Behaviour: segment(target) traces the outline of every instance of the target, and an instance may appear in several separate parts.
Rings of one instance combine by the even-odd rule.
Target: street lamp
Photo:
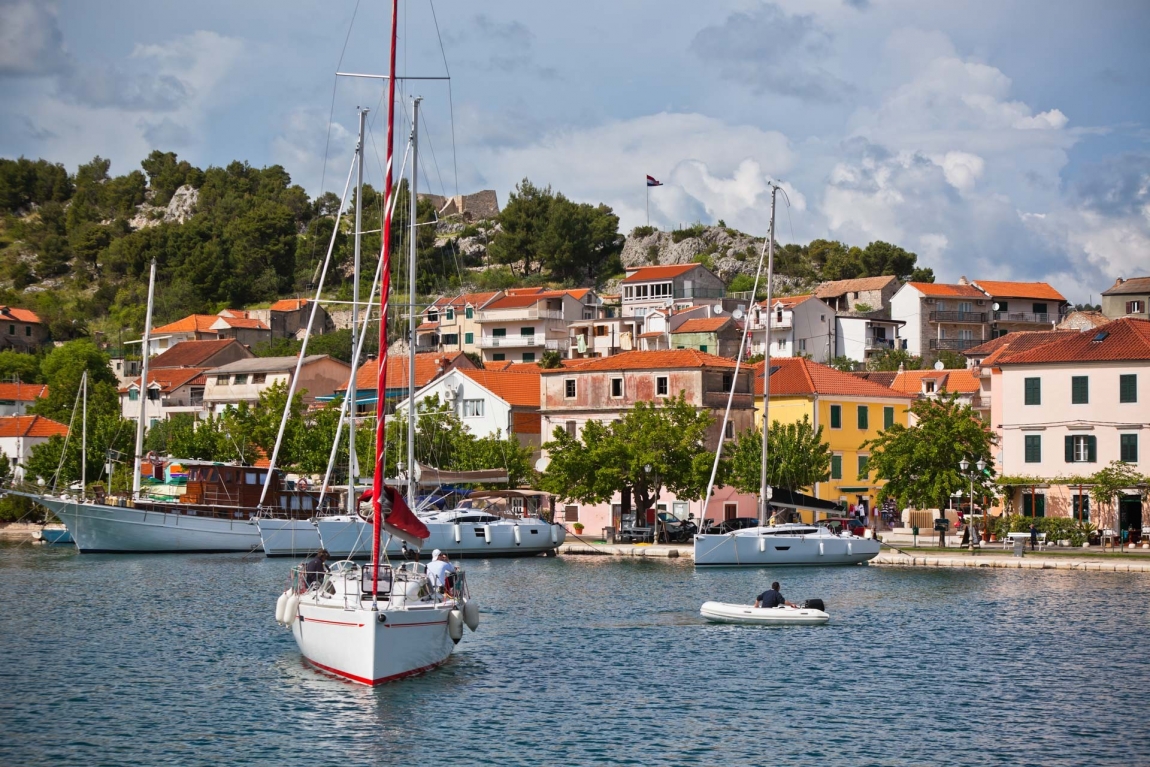
[[[656,492],[655,497],[650,500],[655,509],[655,517],[652,536],[653,543],[657,544],[659,541],[659,521],[657,499],[657,493],[658,477],[656,473],[655,478]],[[653,469],[652,465],[648,463],[644,465],[644,471],[646,475],[650,476]]]
[[[973,553],[974,547],[974,540],[975,530],[972,523],[974,514],[973,493],[973,482],[976,472],[970,471],[971,465],[969,461],[964,457],[960,462],[960,471],[968,477],[970,490],[970,513],[971,519],[967,521],[968,539],[968,546],[971,553]],[[978,474],[982,473],[986,467],[985,461],[979,458],[975,465]]]

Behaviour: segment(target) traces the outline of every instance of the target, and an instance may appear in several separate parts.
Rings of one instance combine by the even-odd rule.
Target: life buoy
[[[299,491],[307,491],[309,487],[307,480],[302,478],[297,481],[296,486]]]

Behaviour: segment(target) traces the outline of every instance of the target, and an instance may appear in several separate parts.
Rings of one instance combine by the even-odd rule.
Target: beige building
[[[627,275],[622,284],[622,313],[624,317],[636,316],[641,317],[657,309],[671,308],[680,310],[702,305],[722,305],[726,292],[725,285],[720,278],[699,263],[641,267],[627,267]]]
[[[1102,293],[1102,314],[1111,319],[1130,317],[1145,319],[1150,319],[1150,277],[1138,277],[1127,279],[1119,278],[1112,287]]]
[[[476,338],[483,361],[538,362],[545,351],[555,351],[562,355],[568,352],[570,341],[568,326],[573,321],[595,318],[597,312],[598,300],[594,292],[586,289],[572,290],[544,290],[528,289],[524,291],[510,291],[486,303],[475,315],[480,334]]]
[[[451,297],[441,297],[424,310],[421,323],[416,330],[416,352],[463,352],[480,353],[479,340],[481,331],[476,315],[489,302],[505,294],[501,291],[463,294]],[[537,292],[542,289],[531,289]]]
[[[203,404],[208,411],[217,414],[242,402],[255,404],[262,393],[275,384],[290,384],[298,359],[292,356],[244,359],[206,371]],[[296,389],[297,393],[303,393],[304,402],[311,405],[320,397],[331,396],[341,386],[346,386],[350,373],[350,365],[327,355],[310,355],[304,359]]]

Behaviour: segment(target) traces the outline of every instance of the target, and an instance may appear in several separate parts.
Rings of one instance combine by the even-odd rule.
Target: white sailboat
[[[456,572],[453,583],[441,583],[419,563],[406,563],[396,568],[383,564],[383,532],[418,548],[422,546],[430,533],[408,507],[399,491],[383,482],[386,461],[383,395],[386,390],[388,337],[387,326],[391,256],[390,231],[393,190],[392,176],[398,0],[392,0],[388,93],[387,132],[380,304],[378,404],[376,419],[376,454],[371,493],[371,565],[358,565],[346,560],[320,578],[309,579],[301,567],[293,569],[293,584],[276,602],[276,621],[289,626],[305,661],[319,669],[360,684],[375,685],[427,671],[445,662],[462,636],[464,623],[474,630],[478,624],[478,607],[469,598],[465,574]],[[411,309],[414,305],[417,147],[419,99],[412,99],[412,182],[410,190],[411,258],[409,286]],[[414,484],[409,483],[409,497],[414,497]],[[348,502],[358,501],[352,491]],[[414,346],[414,331],[409,341]]]
[[[772,182],[771,218],[767,241],[767,281],[763,427],[759,503],[759,525],[722,534],[697,534],[694,538],[694,561],[697,566],[849,565],[867,561],[879,554],[880,544],[876,539],[858,538],[845,531],[838,535],[824,526],[797,524],[774,524],[770,512],[772,489],[767,481],[770,390],[772,371],[770,361],[773,271],[776,199],[780,187]],[[710,499],[722,447],[721,443],[715,460],[704,503]],[[736,363],[736,377],[746,346],[746,336],[750,325],[748,321]],[[725,431],[734,391],[733,386],[722,425]],[[761,257],[753,291],[757,292],[762,265]]]

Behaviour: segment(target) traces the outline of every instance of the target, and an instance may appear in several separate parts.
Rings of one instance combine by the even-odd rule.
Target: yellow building
[[[916,397],[802,358],[771,358],[770,419],[772,423],[793,423],[808,417],[816,428],[823,426],[823,438],[832,450],[831,479],[809,489],[818,498],[853,505],[865,501],[868,509],[874,509],[879,485],[868,468],[869,452],[862,445],[893,424],[908,425],[908,408]],[[756,366],[756,425],[761,430],[764,407],[764,362]]]

